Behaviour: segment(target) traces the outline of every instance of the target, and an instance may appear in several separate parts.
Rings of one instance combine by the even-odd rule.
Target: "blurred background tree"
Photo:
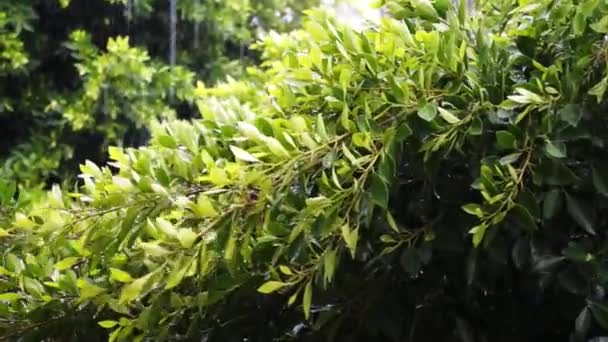
[[[285,31],[298,26],[302,9],[315,5],[315,0],[184,0],[176,1],[175,16],[177,23],[171,28],[170,0],[56,0],[0,1],[0,164],[0,179],[16,181],[19,189],[40,190],[75,173],[78,165],[86,159],[104,162],[108,144],[138,146],[148,139],[145,127],[151,117],[189,117],[193,115],[192,93],[196,79],[212,84],[228,75],[242,75],[246,66],[256,64],[259,58],[249,47],[259,35],[270,30]],[[170,66],[167,59],[172,52],[176,57],[176,65]],[[176,36],[173,45],[170,38],[173,31]]]

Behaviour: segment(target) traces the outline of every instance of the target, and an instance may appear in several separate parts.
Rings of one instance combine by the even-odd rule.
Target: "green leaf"
[[[173,225],[172,223],[165,219],[160,217],[156,219],[157,222],[156,226],[165,234],[170,237],[177,237],[177,230]]]
[[[572,27],[575,34],[576,35],[581,35],[585,30],[587,23],[585,15],[579,11],[577,11],[573,18],[572,23]]]
[[[306,31],[307,32],[317,41],[325,41],[329,39],[327,32],[324,27],[320,24],[314,21],[308,21],[304,23],[304,27]]]
[[[294,275],[294,274],[288,266],[284,265],[279,265],[279,269],[281,272],[282,273],[286,275]]]
[[[133,279],[130,274],[122,270],[115,268],[110,268],[110,272],[111,278],[112,279],[116,281],[125,283],[129,283],[133,281]]]
[[[582,228],[588,233],[594,236],[596,233],[593,226],[593,222],[592,213],[590,209],[592,206],[591,204],[566,194],[566,198],[567,208],[570,215],[578,224]]]
[[[545,143],[545,152],[550,156],[556,158],[565,158],[566,156],[566,145],[562,142],[554,142],[547,140]]]
[[[604,329],[608,329],[608,311],[605,310],[605,306],[594,303],[591,306],[591,310],[596,322]]]
[[[304,313],[307,320],[310,318],[310,310],[312,298],[312,280],[306,284],[305,289],[302,300],[302,304]]]
[[[478,136],[482,134],[483,132],[483,121],[479,118],[474,118],[469,127],[467,131],[468,134],[474,136]]]
[[[268,294],[272,293],[288,285],[286,283],[278,281],[268,281],[262,285],[256,290],[261,293]]]
[[[387,186],[380,176],[375,173],[373,173],[371,177],[370,192],[373,203],[384,209],[388,207],[389,194]]]
[[[165,257],[166,255],[171,253],[171,251],[170,251],[156,243],[140,242],[140,245],[148,255],[155,257]]]
[[[452,124],[456,124],[460,122],[461,120],[455,115],[451,112],[443,108],[439,107],[437,108],[438,110],[440,115],[447,123]]]
[[[608,164],[604,163],[600,163],[600,164],[592,166],[592,179],[594,187],[597,192],[606,196],[608,196]]]
[[[524,88],[516,88],[515,90],[517,94],[517,95],[508,96],[508,99],[517,103],[522,104],[528,104],[532,103],[536,104],[540,104],[544,103],[544,100],[538,95]]]
[[[462,206],[462,210],[471,215],[473,215],[479,218],[481,218],[484,216],[484,212],[482,208],[479,204],[475,203],[470,203]]]
[[[349,225],[346,222],[341,228],[342,237],[350,251],[352,257],[354,258],[355,256],[359,236],[358,233],[358,227],[354,229],[351,229]]]
[[[598,6],[600,2],[600,0],[585,0],[581,2],[580,2],[577,9],[580,10],[581,14],[586,17],[592,16],[594,12]]]
[[[572,261],[583,263],[588,262],[594,259],[594,256],[588,252],[588,251],[585,247],[578,243],[570,243],[567,247],[562,250],[562,254],[567,258]]]
[[[424,120],[429,122],[433,120],[437,115],[438,111],[437,109],[437,105],[433,102],[429,103],[427,103],[422,107],[418,110],[418,116]]]
[[[178,145],[174,138],[172,136],[168,135],[161,135],[156,138],[159,144],[164,147],[172,149],[176,148]]]
[[[191,265],[193,261],[193,257],[189,257],[187,258],[182,256],[175,264],[174,267],[166,281],[165,288],[166,290],[171,289],[179,285],[182,281]]]
[[[15,216],[14,226],[25,229],[31,229],[35,227],[35,223],[30,220],[27,216],[21,213],[17,213]]]
[[[432,19],[436,19],[438,16],[438,14],[431,2],[432,1],[426,0],[410,0],[417,13],[422,16],[425,17]]]
[[[267,144],[266,145],[272,154],[273,154],[280,157],[288,157],[291,155],[290,154],[280,142],[276,139],[272,137],[265,137],[263,141]]]
[[[227,173],[224,169],[218,167],[214,167],[210,170],[209,171],[208,180],[215,185],[219,187],[223,187],[231,183]]]
[[[68,257],[58,262],[53,267],[59,271],[62,271],[70,268],[80,260],[80,258],[78,257]]]
[[[548,185],[560,186],[569,185],[577,179],[576,176],[564,163],[557,159],[544,159],[534,175],[539,178],[539,180]]]
[[[219,214],[211,201],[206,195],[200,194],[198,197],[196,205],[193,209],[198,216],[202,218],[210,218],[218,216]]]
[[[3,205],[8,206],[10,202],[16,194],[17,186],[16,182],[12,181],[2,181],[0,178],[0,205],[5,204]]]
[[[521,205],[517,204],[511,209],[511,211],[518,224],[523,228],[530,231],[534,231],[538,229],[534,218],[527,208]]]
[[[386,215],[387,223],[392,230],[399,234],[400,232],[399,228],[394,218],[390,212],[388,211],[387,210]]]
[[[571,127],[577,127],[583,115],[581,108],[577,105],[572,104],[568,104],[558,111],[558,114],[561,120],[568,123]]]
[[[422,265],[420,258],[415,248],[409,247],[403,250],[400,257],[400,263],[404,271],[408,273],[413,276],[418,274]]]
[[[353,143],[355,146],[365,148],[369,150],[371,147],[371,137],[369,133],[365,132],[358,132],[353,134],[352,139]]]
[[[327,283],[331,283],[333,279],[335,273],[336,267],[336,262],[337,254],[336,250],[329,250],[325,252],[324,259],[324,278],[326,282]]]
[[[325,125],[323,117],[321,114],[318,114],[317,116],[317,120],[316,129],[317,133],[321,138],[321,139],[326,141],[328,138],[328,134]]]
[[[248,152],[236,146],[232,145],[231,144],[230,149],[231,151],[234,155],[236,159],[241,160],[248,162],[259,162],[261,161]]]
[[[519,160],[520,156],[521,158],[522,153],[518,152],[516,152],[504,156],[500,158],[499,163],[502,165],[508,165],[514,163]]]
[[[486,224],[481,224],[479,225],[474,227],[470,230],[469,231],[470,234],[473,234],[473,245],[476,247],[480,244],[483,239],[483,238],[488,227]]]
[[[596,96],[597,101],[599,104],[602,100],[606,91],[608,88],[608,78],[604,78],[588,91],[588,94]]]
[[[6,293],[0,293],[0,301],[14,302],[22,298],[22,295],[18,293],[15,293],[10,292]]]
[[[106,321],[102,321],[98,322],[98,325],[104,328],[109,329],[115,327],[118,323],[117,321],[109,320],[104,320]]]
[[[599,33],[608,33],[608,16],[603,16],[600,20],[596,22],[589,25],[590,28]]]
[[[543,217],[546,219],[550,219],[554,217],[558,214],[561,209],[563,205],[563,199],[561,193],[561,191],[557,189],[553,189],[546,193],[543,203]]]
[[[496,134],[497,146],[502,149],[507,150],[512,149],[516,147],[516,140],[515,136],[511,133],[507,131],[501,130],[503,131],[497,131]]]
[[[513,247],[511,254],[514,263],[518,270],[522,270],[529,262],[531,256],[530,247],[530,243],[526,237],[520,237],[517,241]]]
[[[140,296],[143,290],[144,285],[146,284],[153,274],[152,272],[148,274],[139,278],[128,284],[123,286],[120,294],[119,303],[124,304],[136,299]]]
[[[182,228],[178,229],[177,237],[182,247],[187,249],[191,248],[198,236],[191,228]]]
[[[581,310],[575,321],[575,329],[576,333],[580,336],[586,336],[590,328],[591,324],[591,313],[588,307],[586,307]]]
[[[529,188],[523,188],[519,193],[516,200],[518,204],[519,204],[525,208],[535,220],[540,219],[541,215],[539,205],[535,195]]]
[[[96,297],[101,294],[107,291],[106,289],[90,283],[84,283],[82,287],[80,289],[80,296],[78,300],[79,304],[86,300]]]
[[[2,228],[0,228],[0,238],[11,236],[11,234],[6,230]]]
[[[411,128],[406,123],[402,123],[397,126],[397,128],[395,132],[395,140],[400,143],[404,141],[409,137],[411,136],[413,132]]]
[[[562,256],[544,255],[535,260],[533,268],[534,272],[545,273],[550,273],[556,269],[560,265],[564,262],[565,258]]]

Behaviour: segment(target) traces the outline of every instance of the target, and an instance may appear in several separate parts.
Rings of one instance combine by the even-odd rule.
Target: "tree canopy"
[[[300,30],[268,36],[251,47],[260,50],[261,66],[248,68],[247,75],[214,85],[192,84],[190,72],[153,66],[143,51],[130,49],[127,38],[112,38],[101,57],[82,31],[73,34],[69,46],[79,60],[84,89],[72,99],[53,103],[75,123],[95,119],[89,106],[98,82],[109,82],[108,90],[128,96],[144,87],[164,93],[170,91],[194,104],[201,117],[189,119],[158,115],[164,103],[126,101],[149,128],[150,142],[140,147],[110,147],[108,164],[82,163],[77,186],[54,186],[44,198],[5,216],[0,235],[0,336],[24,340],[77,340],[94,335],[110,341],[179,340],[232,341],[419,341],[491,341],[536,340],[603,341],[608,328],[606,207],[608,192],[606,93],[608,85],[608,5],[600,0],[477,1],[471,7],[465,1],[387,0],[376,3],[386,12],[380,21],[357,29],[340,23],[330,12],[321,8],[307,10]],[[98,64],[131,58],[145,85],[120,82],[125,66],[116,61],[117,80],[89,65],[89,56],[99,56]],[[0,184],[0,202],[7,208],[14,204],[14,184]],[[17,47],[6,65],[23,64]],[[165,81],[177,75],[185,76],[184,83]],[[108,125],[118,119],[110,113]]]

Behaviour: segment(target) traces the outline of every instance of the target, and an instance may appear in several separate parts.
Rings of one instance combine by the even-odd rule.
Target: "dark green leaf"
[[[558,214],[561,209],[563,205],[563,200],[562,196],[561,191],[557,189],[553,189],[546,193],[543,203],[543,216],[546,220],[554,217]]]
[[[527,188],[523,188],[520,192],[517,197],[517,202],[526,209],[532,216],[536,220],[540,219],[540,208],[537,200],[533,192]]]
[[[574,33],[578,35],[582,34],[585,30],[586,26],[586,20],[585,15],[584,15],[579,11],[577,11],[572,21],[572,25]]]
[[[593,316],[598,324],[604,329],[608,329],[608,311],[605,310],[603,305],[598,305],[594,303],[594,304],[591,305],[591,309]]]
[[[579,199],[566,194],[566,198],[567,208],[570,215],[577,223],[580,227],[584,229],[587,233],[594,235],[596,234],[594,228],[592,210],[591,212],[592,205],[583,200]]]
[[[402,267],[405,271],[411,275],[417,275],[420,270],[422,264],[419,256],[415,248],[409,247],[404,249],[400,257],[400,262]]]
[[[512,149],[516,147],[516,140],[515,136],[511,133],[503,130],[504,131],[498,131],[496,132],[496,136],[497,146],[502,149],[507,150]]]
[[[577,262],[587,262],[593,257],[588,252],[581,244],[577,243],[570,243],[562,252],[563,255],[570,260]]]
[[[564,143],[560,142],[554,142],[547,140],[545,143],[545,152],[550,156],[556,158],[565,158],[566,156],[566,146]]]
[[[514,245],[511,254],[514,263],[517,268],[521,270],[527,265],[529,264],[531,255],[530,249],[530,245],[529,240],[525,237],[520,237]]]
[[[373,203],[385,209],[387,208],[389,195],[387,184],[383,181],[381,177],[374,172],[371,177],[370,192]]]
[[[537,171],[535,175],[541,182],[548,185],[559,186],[569,185],[576,180],[575,174],[562,162],[558,160],[554,159],[547,159],[542,162]]]
[[[475,118],[471,123],[467,132],[469,134],[475,136],[481,135],[483,131],[483,123],[481,119],[479,118]]]
[[[547,256],[542,256],[536,259],[533,266],[533,271],[541,273],[550,273],[562,264],[565,258],[562,256],[557,256],[545,255]]]
[[[602,163],[592,167],[592,178],[595,189],[598,193],[608,196],[608,164]]]
[[[557,112],[559,116],[562,121],[566,122],[573,127],[577,127],[581,119],[582,119],[583,113],[581,109],[578,105],[573,104],[569,104],[564,107]]]
[[[528,210],[521,205],[517,204],[511,210],[513,217],[520,227],[526,230],[530,231],[534,231],[538,229],[534,218]]]

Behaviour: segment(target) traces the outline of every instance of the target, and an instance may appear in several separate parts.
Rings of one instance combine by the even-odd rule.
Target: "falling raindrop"
[[[169,32],[170,30],[169,39],[169,63],[171,67],[175,66],[176,60],[176,45],[177,23],[177,11],[176,4],[177,0],[169,0]],[[174,94],[174,88],[171,84],[169,96],[171,100],[173,100]]]
[[[195,16],[194,20],[193,35],[193,49],[198,49],[199,47],[200,33],[200,22],[199,18]],[[200,0],[195,0],[195,7],[197,11],[200,5]]]

